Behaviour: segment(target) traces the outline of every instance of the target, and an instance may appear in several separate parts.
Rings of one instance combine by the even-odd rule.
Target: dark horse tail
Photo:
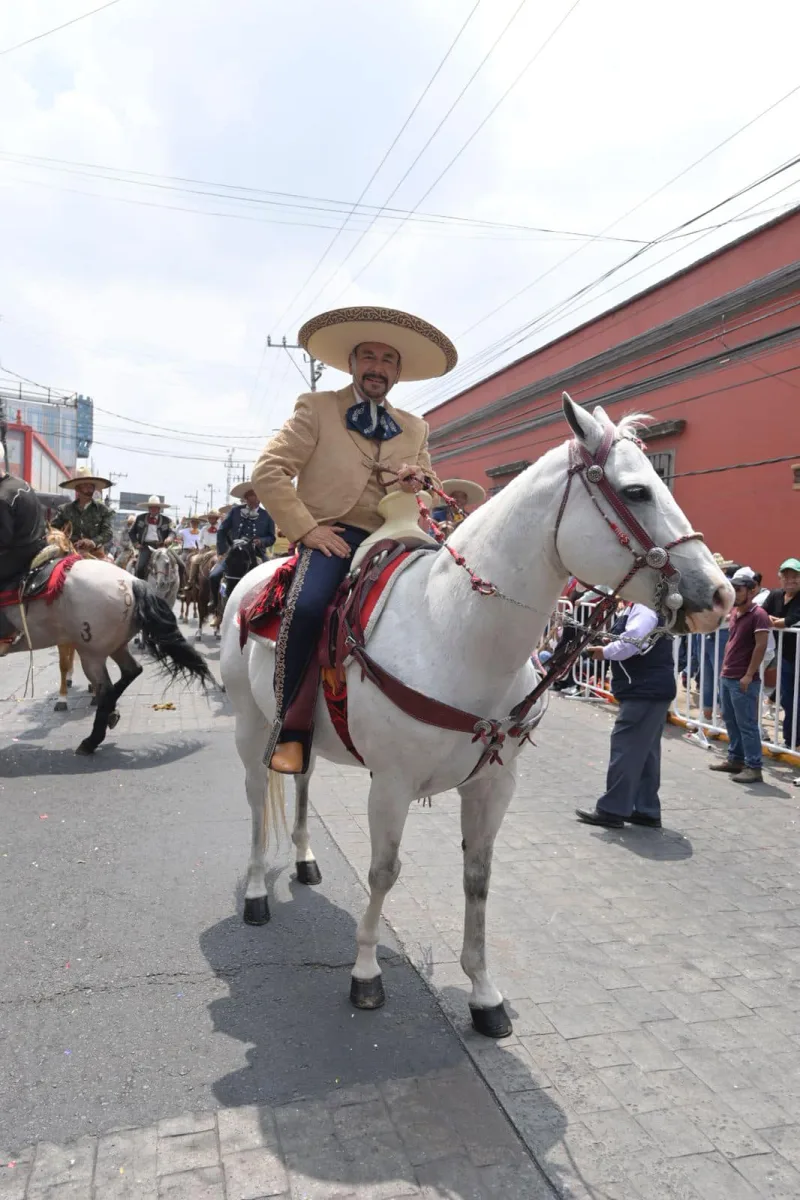
[[[133,611],[133,622],[143,638],[146,647],[153,655],[158,663],[174,682],[180,678],[187,682],[197,678],[205,686],[214,680],[204,658],[187,642],[181,633],[175,616],[168,604],[141,580],[134,579],[132,583],[134,600]]]

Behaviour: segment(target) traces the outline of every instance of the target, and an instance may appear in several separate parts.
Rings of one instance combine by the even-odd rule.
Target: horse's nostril
[[[727,612],[730,606],[727,591],[717,587],[714,593],[713,598],[713,611]]]

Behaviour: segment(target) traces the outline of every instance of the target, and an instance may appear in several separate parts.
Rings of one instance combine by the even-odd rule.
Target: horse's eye
[[[652,498],[652,494],[649,488],[643,485],[632,485],[622,489],[622,496],[627,500],[634,503],[649,502]]]

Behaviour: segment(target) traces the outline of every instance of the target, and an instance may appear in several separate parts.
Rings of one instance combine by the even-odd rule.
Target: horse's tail
[[[168,604],[141,580],[135,578],[132,582],[133,594],[133,621],[138,631],[142,634],[145,644],[174,683],[179,677],[188,682],[196,678],[205,686],[214,680],[205,660],[186,640],[181,633],[174,613]]]
[[[269,769],[264,798],[264,849],[269,846],[273,829],[279,842],[282,831],[288,835],[288,830],[285,801],[284,775]]]

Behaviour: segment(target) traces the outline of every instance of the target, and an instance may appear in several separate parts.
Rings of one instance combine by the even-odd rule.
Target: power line
[[[375,213],[383,220],[402,221],[407,219],[435,226],[463,226],[477,230],[535,234],[556,238],[601,239],[600,234],[510,222],[503,222],[452,214],[412,211],[405,209],[281,192],[174,176],[134,171],[119,171],[115,168],[32,155],[21,155],[0,151],[0,160],[13,165],[61,172],[128,186],[150,187],[241,203],[249,203],[272,208],[318,212],[341,216],[343,207],[360,219],[367,220]],[[152,207],[162,207],[166,210],[268,222],[242,214],[150,203]],[[148,203],[105,193],[88,192],[61,187],[65,191],[132,203]],[[640,245],[648,239],[613,236],[602,240]],[[341,226],[286,221],[282,223],[314,228],[336,229]],[[19,182],[55,187],[38,181],[24,179]],[[261,197],[276,196],[292,199],[291,204],[285,199],[274,200]],[[200,184],[204,187],[172,186],[183,183]],[[254,192],[255,196],[228,194],[235,192]],[[167,184],[149,180],[168,180]],[[315,201],[315,203],[299,203],[295,201]]]
[[[550,327],[563,318],[586,306],[592,299],[585,300],[583,304],[575,305],[575,301],[579,300],[632,262],[647,250],[673,238],[674,233],[703,218],[707,213],[723,206],[800,162],[800,156],[796,156],[715,205],[657,238],[646,247],[630,255],[569,295],[551,306],[536,317],[492,343],[463,364],[454,374],[458,381],[458,394],[472,386],[477,377],[485,373],[491,362],[506,354],[538,332]],[[714,231],[713,227],[695,236],[692,231],[692,241],[672,251],[604,291],[601,295],[606,295],[682,252]],[[435,402],[435,395],[443,390],[440,383],[419,390],[417,397],[421,402],[414,405],[410,411],[419,411]],[[718,227],[724,227],[752,212],[753,208],[796,185],[798,179],[756,202]],[[528,287],[533,286],[551,272],[552,268],[538,277]],[[452,387],[453,379],[452,375],[447,382]]]
[[[537,60],[578,6],[581,0],[574,0],[570,8],[542,43],[488,113],[422,195],[412,211],[412,215],[417,208],[432,192],[457,161],[512,91]],[[383,243],[360,269],[340,294],[340,296],[359,279],[384,251],[396,235],[404,227],[408,217],[388,235]]]
[[[3,56],[51,35],[88,18],[120,2],[120,0],[107,0],[107,2],[97,8],[82,14],[56,27],[52,28],[5,49],[0,52],[0,56]]]
[[[710,157],[800,91],[799,83],[711,148],[601,230],[601,235],[605,235],[628,217],[640,209]],[[520,297],[593,243],[589,241],[561,259],[546,271],[460,333],[458,337],[464,337]],[[473,361],[501,346],[503,342],[525,330],[528,326],[524,325],[517,330],[487,347],[471,360],[463,364],[465,368]],[[621,269],[631,259],[625,259],[616,268]],[[600,282],[607,277],[606,273],[593,282]],[[660,239],[655,239],[651,245],[667,237],[663,234]]]
[[[519,4],[459,93],[402,176],[386,199],[385,204],[392,200],[429,147],[495,50],[525,5],[529,0],[520,0]],[[299,319],[305,316],[345,265],[374,225],[379,213],[372,220],[367,228],[350,249],[345,257],[306,306]]]

